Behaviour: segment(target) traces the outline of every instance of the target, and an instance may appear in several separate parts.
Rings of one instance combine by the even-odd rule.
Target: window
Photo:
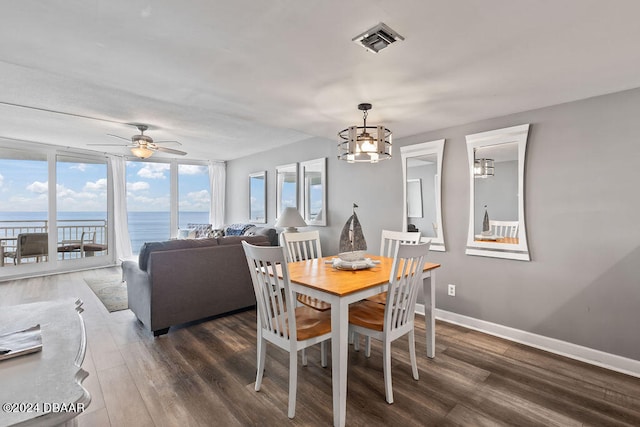
[[[204,165],[169,163],[142,161],[128,161],[126,174],[128,221],[129,231],[133,253],[138,253],[144,242],[164,241],[176,236],[179,228],[187,228],[188,223],[209,224],[210,188],[208,166]],[[174,199],[173,194],[177,195]]]
[[[145,242],[162,241],[168,240],[171,236],[170,223],[170,163],[164,163],[132,161],[128,161],[126,171],[128,225],[133,253],[138,253],[141,247]]]
[[[103,256],[107,254],[107,233],[108,229],[107,224],[108,213],[107,204],[107,165],[105,160],[94,160],[61,155],[57,156],[56,175],[58,260],[65,260],[97,256]]]
[[[187,228],[188,223],[209,224],[210,201],[211,199],[210,192],[209,171],[207,166],[201,165],[178,164],[178,227],[182,229]]]

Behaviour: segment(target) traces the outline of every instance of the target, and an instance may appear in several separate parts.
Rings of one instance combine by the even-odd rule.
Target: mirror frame
[[[530,261],[530,256],[528,248],[525,223],[524,194],[524,178],[526,147],[529,128],[529,123],[516,126],[468,135],[466,137],[468,161],[469,165],[470,200],[468,236],[466,254],[471,255]],[[480,241],[475,241],[474,221],[475,215],[475,184],[474,171],[475,149],[483,147],[498,145],[507,143],[517,143],[518,147],[518,240],[517,244]]]
[[[275,192],[276,196],[276,213],[275,218],[278,219],[283,209],[282,190],[281,186],[280,177],[282,174],[291,172],[292,169],[295,174],[295,188],[294,192],[295,202],[294,208],[299,210],[299,202],[298,204],[299,196],[298,183],[299,179],[298,170],[298,163],[293,163],[289,164],[276,166],[275,182],[276,190]]]
[[[299,176],[301,180],[300,201],[300,206],[302,217],[309,226],[327,226],[327,195],[326,172],[326,165],[327,157],[302,162],[300,162],[300,171]],[[320,166],[322,189],[322,205],[323,214],[320,220],[312,220],[309,216],[309,195],[307,191],[308,186],[305,175],[305,169],[310,166]]]
[[[437,160],[435,182],[435,197],[436,219],[438,230],[436,238],[422,237],[420,241],[425,241],[430,240],[430,250],[435,251],[446,252],[444,237],[444,233],[442,217],[442,204],[441,200],[442,186],[442,168],[445,139],[441,139],[422,143],[400,147],[402,163],[403,181],[403,215],[402,230],[406,231],[408,222],[407,211],[408,207],[407,200],[407,159],[424,155],[437,155]]]
[[[266,185],[267,177],[267,170],[249,174],[249,201],[249,223],[264,224],[267,222],[267,208],[266,204],[267,198],[267,183]],[[263,178],[263,185],[262,189],[263,193],[262,201],[262,205],[264,209],[264,219],[257,219],[253,218],[252,205],[251,201],[254,195],[252,193],[252,188],[251,181],[256,178]]]

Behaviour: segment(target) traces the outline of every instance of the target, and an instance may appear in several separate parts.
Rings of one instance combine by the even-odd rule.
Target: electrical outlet
[[[456,292],[456,285],[452,284],[448,284],[448,295],[450,296],[454,296],[455,298]]]

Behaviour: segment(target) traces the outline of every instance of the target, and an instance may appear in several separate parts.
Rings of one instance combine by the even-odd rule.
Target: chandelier
[[[494,176],[495,174],[494,159],[483,158],[479,159],[474,159],[474,178],[486,178]]]
[[[345,160],[350,163],[359,162],[363,162],[376,163],[381,160],[385,160],[392,157],[392,132],[384,126],[367,126],[367,121],[368,110],[372,109],[372,104],[366,103],[362,103],[358,105],[358,109],[363,111],[363,126],[352,126],[345,129],[338,133],[338,136],[344,140],[338,144],[338,159]]]

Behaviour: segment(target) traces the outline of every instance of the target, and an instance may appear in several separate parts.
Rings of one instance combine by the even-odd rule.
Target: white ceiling
[[[23,0],[2,3],[0,18],[0,137],[86,148],[88,143],[118,143],[106,133],[129,137],[138,131],[125,123],[149,123],[148,134],[157,140],[178,139],[190,159],[228,160],[319,135],[338,142],[337,131],[361,122],[360,101],[374,104],[367,123],[387,125],[399,137],[640,86],[639,0],[438,0],[232,0],[157,0]],[[406,38],[375,55],[354,44],[350,39],[382,21]],[[125,153],[125,148],[105,147],[105,151]]]

